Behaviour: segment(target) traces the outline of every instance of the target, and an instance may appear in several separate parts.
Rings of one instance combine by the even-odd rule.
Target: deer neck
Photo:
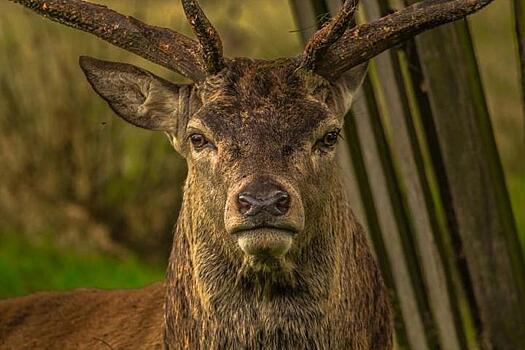
[[[363,293],[367,293],[370,266],[359,266],[359,253],[369,255],[365,240],[343,198],[341,188],[335,187],[331,204],[324,207],[317,224],[309,228],[316,230],[307,246],[294,257],[294,264],[289,273],[269,280],[263,276],[257,277],[243,275],[243,260],[220,248],[209,238],[218,236],[219,225],[214,226],[211,220],[198,217],[192,207],[191,191],[187,188],[184,202],[174,234],[174,243],[167,275],[165,341],[168,349],[211,349],[244,348],[285,349],[312,347],[320,349],[327,348],[339,348],[332,342],[347,339],[346,345],[356,349],[361,337],[355,332],[349,337],[349,328],[357,326],[351,321],[359,311]]]

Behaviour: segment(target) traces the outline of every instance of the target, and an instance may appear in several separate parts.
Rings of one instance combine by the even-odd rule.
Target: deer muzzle
[[[304,228],[304,211],[300,195],[291,184],[283,180],[278,180],[268,176],[258,176],[249,178],[237,184],[230,190],[225,211],[225,226],[227,231],[236,237],[238,245],[246,255],[260,257],[282,257],[289,251],[296,236],[300,235]]]

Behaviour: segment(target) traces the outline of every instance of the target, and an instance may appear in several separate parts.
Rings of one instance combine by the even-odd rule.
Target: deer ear
[[[176,133],[179,120],[181,101],[187,94],[180,92],[188,85],[179,85],[173,84],[147,71],[129,64],[110,62],[83,56],[79,60],[80,65],[93,89],[103,98],[118,115],[131,124],[146,129],[172,132]]]
[[[347,71],[332,83],[332,102],[336,111],[337,111],[342,115],[346,114],[350,108],[357,91],[362,84],[368,70],[368,61]]]

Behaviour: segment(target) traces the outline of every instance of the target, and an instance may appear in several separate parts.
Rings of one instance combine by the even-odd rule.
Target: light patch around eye
[[[312,134],[310,143],[311,145],[311,154],[315,164],[317,159],[330,159],[335,158],[336,148],[342,128],[343,121],[337,119],[333,114],[321,122],[317,127]]]
[[[194,119],[189,122],[186,130],[184,139],[188,149],[190,149],[195,159],[202,159],[212,153],[217,154],[217,147],[214,141],[211,133],[209,129],[199,120]]]
[[[342,121],[339,120],[334,116],[326,119],[319,124],[312,134],[311,143],[314,144],[325,136],[327,133],[340,131],[342,128]]]
[[[188,123],[187,127],[186,128],[186,137],[187,137],[195,133],[198,133],[203,135],[209,140],[213,142],[213,135],[212,133],[206,125],[198,119],[191,119]]]

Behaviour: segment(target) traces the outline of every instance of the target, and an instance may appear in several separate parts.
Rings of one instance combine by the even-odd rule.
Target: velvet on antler
[[[190,24],[201,45],[203,64],[207,73],[213,75],[217,73],[223,69],[225,65],[223,55],[222,43],[216,30],[212,25],[206,16],[196,0],[182,0],[182,4],[187,17]]]
[[[317,31],[309,41],[305,48],[301,63],[300,63],[299,67],[307,70],[314,70],[322,59],[328,50],[334,43],[338,41],[348,28],[353,21],[355,12],[358,6],[359,0],[347,0],[344,4],[338,14],[325,24],[321,29]]]
[[[221,41],[217,32],[200,7],[197,0],[181,0],[191,26],[198,39],[198,43],[183,35],[169,29],[148,25],[132,17],[122,15],[106,7],[79,0],[11,0],[32,9],[38,13],[53,20],[93,34],[109,42],[183,75],[197,82],[217,73],[226,66]],[[301,55],[296,58],[299,68],[312,71],[330,80],[336,79],[351,68],[367,61],[382,52],[420,33],[443,24],[464,18],[487,5],[494,0],[425,0],[381,18],[373,22],[351,27],[359,0],[346,0],[338,14],[314,35]]]
[[[349,69],[365,62],[384,51],[418,34],[443,24],[463,18],[479,10],[494,0],[424,0],[372,22],[350,28],[358,0],[346,0],[340,13],[336,16],[315,34],[307,45],[300,59],[299,67],[313,71],[330,80],[336,79]]]

